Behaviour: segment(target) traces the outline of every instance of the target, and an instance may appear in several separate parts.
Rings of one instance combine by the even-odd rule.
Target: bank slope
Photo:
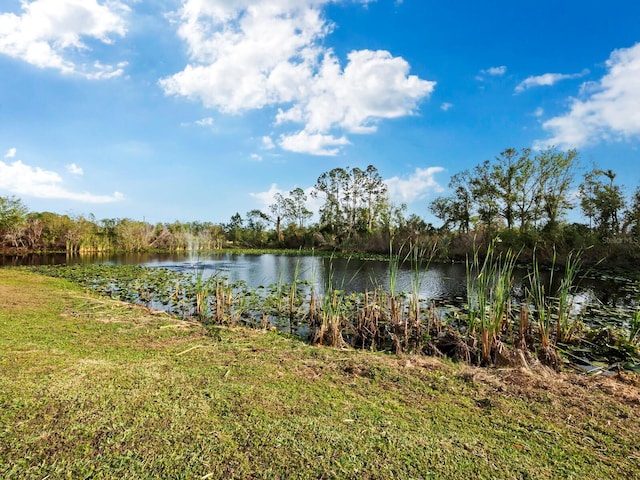
[[[93,295],[69,283],[14,269],[0,270],[0,478],[412,478],[640,478],[637,440],[640,436],[638,377],[592,378],[508,370],[477,369],[416,357],[399,357],[359,351],[316,348],[276,333],[236,329],[210,329]]]

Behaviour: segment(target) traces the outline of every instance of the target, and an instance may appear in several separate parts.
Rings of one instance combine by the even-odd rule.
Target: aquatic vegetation
[[[333,262],[329,261],[329,271],[324,293],[320,302],[320,310],[318,314],[318,321],[315,330],[312,334],[312,343],[319,345],[326,345],[337,348],[341,348],[347,345],[343,335],[343,331],[348,314],[349,306],[343,289],[339,289],[335,282],[335,274]],[[342,281],[342,285],[344,285],[345,279],[343,276]]]
[[[196,317],[202,320],[206,319],[209,315],[210,296],[213,282],[213,277],[205,277],[205,272],[204,267],[198,267],[194,275],[195,313]]]
[[[528,365],[535,361],[528,352],[535,352],[544,363],[557,367],[563,362],[580,366],[606,362],[608,372],[612,365],[632,369],[639,365],[640,319],[639,306],[633,311],[607,310],[601,305],[598,310],[586,303],[576,310],[576,284],[581,266],[579,253],[561,270],[544,271],[535,260],[523,281],[514,274],[517,256],[510,250],[502,251],[492,243],[484,256],[477,251],[466,263],[466,304],[458,304],[423,297],[423,286],[433,253],[426,249],[409,248],[388,258],[388,284],[377,285],[362,292],[353,292],[350,287],[352,278],[335,267],[341,263],[330,258],[324,261],[324,286],[316,285],[314,271],[311,281],[305,279],[297,262],[292,277],[285,281],[281,275],[274,284],[250,288],[245,281],[231,281],[222,269],[213,271],[196,261],[191,262],[192,267],[172,269],[121,265],[95,264],[37,267],[39,272],[66,278],[112,298],[163,310],[185,319],[195,319],[212,328],[218,325],[240,325],[264,329],[275,329],[305,338],[315,344],[340,348],[351,347],[390,352],[446,356],[469,363],[485,365]],[[399,284],[399,271],[410,268],[409,283]],[[589,317],[588,326],[582,327],[585,315]]]
[[[541,348],[548,349],[550,345],[551,316],[550,307],[548,300],[549,291],[553,280],[555,261],[551,269],[548,285],[544,281],[540,271],[540,266],[534,252],[532,268],[528,278],[529,284],[528,293],[528,297],[534,308],[540,339]]]
[[[538,260],[534,253],[533,263],[528,278],[528,297],[534,308],[540,337],[539,357],[545,363],[557,368],[560,360],[553,345],[570,343],[581,324],[581,318],[579,313],[574,310],[574,305],[576,286],[576,280],[582,264],[579,253],[572,252],[568,255],[564,270],[564,274],[561,278],[555,295],[552,294],[557,257],[554,251],[549,277],[546,283],[542,277]],[[552,338],[553,322],[555,319],[555,336]]]
[[[468,334],[473,335],[479,332],[481,340],[481,363],[486,364],[492,363],[492,359],[496,349],[501,347],[499,338],[502,331],[510,327],[512,311],[511,306],[511,289],[513,282],[513,277],[517,256],[509,249],[504,255],[496,251],[495,243],[491,243],[482,261],[479,252],[476,248],[471,262],[467,261],[467,282]]]
[[[430,332],[432,328],[437,327],[436,323],[438,318],[434,313],[434,303],[430,303],[429,311],[423,322],[422,313],[422,303],[421,293],[426,273],[428,272],[429,266],[437,251],[437,246],[434,242],[430,249],[422,246],[411,246],[405,258],[405,262],[408,260],[410,264],[410,269],[411,289],[409,295],[409,300],[407,316],[407,331],[410,335],[405,341],[405,351],[420,353],[424,347],[424,342],[430,338]]]
[[[640,344],[640,306],[636,306],[634,314],[630,322],[630,325],[628,339],[629,343]]]
[[[577,286],[576,282],[578,274],[582,267],[582,263],[579,255],[574,252],[570,252],[566,260],[564,274],[562,277],[556,296],[557,308],[557,319],[556,338],[557,342],[565,343],[570,342],[573,336],[580,327],[581,322],[580,315],[574,312],[575,291]]]

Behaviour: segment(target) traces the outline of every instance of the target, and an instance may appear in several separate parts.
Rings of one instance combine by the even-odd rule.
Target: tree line
[[[234,214],[227,223],[197,222],[180,222],[152,224],[127,218],[110,218],[97,220],[94,216],[72,216],[46,212],[30,212],[21,199],[13,196],[0,197],[0,239],[5,250],[22,251],[64,251],[72,253],[120,251],[136,252],[154,250],[177,251],[191,249],[195,238],[199,249],[219,249],[228,246],[255,247],[335,247],[346,248],[350,243],[358,248],[366,248],[365,235],[368,239],[381,232],[395,230],[405,222],[400,210],[389,201],[385,185],[376,168],[371,165],[364,170],[357,168],[336,168],[320,176],[311,195],[324,198],[324,206],[318,211],[320,222],[308,225],[314,213],[307,208],[308,196],[302,188],[296,188],[287,194],[276,194],[273,203],[265,210],[251,210],[243,216],[239,213]]]
[[[473,169],[461,171],[452,177],[449,186],[453,193],[448,196],[439,197],[432,201],[429,208],[434,215],[443,221],[445,229],[456,228],[461,232],[468,232],[473,223],[473,228],[517,230],[522,233],[532,230],[543,232],[557,232],[563,225],[567,212],[579,206],[583,214],[589,221],[588,226],[590,230],[605,236],[636,235],[640,232],[640,189],[636,190],[630,199],[626,198],[622,186],[616,183],[616,174],[611,170],[604,170],[596,166],[582,176],[582,180],[575,191],[578,165],[578,154],[576,150],[561,151],[551,148],[534,154],[531,150],[526,148],[521,150],[507,149],[500,153],[493,161],[487,160]]]
[[[518,149],[508,148],[492,159],[452,175],[449,184],[449,194],[432,199],[428,209],[442,224],[436,227],[415,214],[407,215],[405,205],[396,205],[390,199],[386,185],[376,168],[335,168],[320,175],[309,195],[301,188],[295,188],[287,194],[277,194],[267,209],[234,214],[227,223],[196,222],[150,223],[126,218],[97,220],[93,215],[75,217],[48,212],[30,212],[18,197],[0,197],[0,239],[5,250],[88,252],[165,250],[174,251],[192,249],[194,237],[201,249],[219,249],[228,246],[255,247],[324,248],[384,253],[399,245],[429,243],[438,245],[441,256],[451,258],[468,253],[471,238],[489,241],[497,236],[516,247],[535,247],[540,244],[569,249],[617,244],[637,246],[640,239],[640,187],[628,196],[614,172],[594,166],[585,173],[580,171],[579,153],[575,150],[563,151],[553,148],[535,152],[528,148]],[[321,203],[313,224],[314,213],[307,207],[310,195]],[[569,214],[579,209],[585,222],[568,222]]]

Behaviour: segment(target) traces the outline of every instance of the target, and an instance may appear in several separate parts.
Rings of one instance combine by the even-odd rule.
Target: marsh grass
[[[555,249],[547,282],[545,282],[541,274],[539,262],[534,252],[531,270],[528,276],[528,296],[534,308],[540,339],[539,358],[545,363],[555,368],[559,368],[560,360],[555,347],[558,344],[565,344],[571,342],[574,335],[581,328],[581,316],[574,311],[574,303],[576,284],[582,264],[579,253],[572,252],[568,255],[564,269],[564,274],[561,278],[556,293],[552,295],[553,287],[555,278],[557,257]],[[553,324],[555,320],[555,330]]]
[[[209,317],[210,304],[211,300],[210,298],[215,282],[215,278],[211,276],[207,277],[205,275],[205,270],[204,266],[195,266],[194,278],[195,316],[202,321],[206,321]]]
[[[405,260],[409,260],[410,268],[411,289],[409,293],[409,303],[407,309],[407,320],[410,336],[406,341],[405,351],[413,353],[421,353],[425,346],[425,342],[430,338],[430,333],[434,330],[438,330],[440,326],[436,324],[438,316],[435,312],[435,305],[427,299],[424,300],[429,304],[429,308],[425,316],[422,308],[423,300],[420,295],[423,290],[425,278],[431,262],[437,253],[437,245],[434,244],[429,248],[422,246],[411,246]]]
[[[544,281],[540,271],[540,266],[534,251],[532,267],[528,277],[529,285],[528,292],[528,296],[534,308],[540,339],[540,344],[542,349],[549,349],[551,342],[551,307],[548,301],[547,297],[553,283],[553,278],[555,270],[555,264],[556,256],[554,255],[549,277],[548,284]]]
[[[511,304],[513,277],[517,256],[509,249],[503,253],[497,253],[495,242],[488,246],[485,256],[481,260],[478,248],[474,249],[473,259],[467,262],[467,306],[468,310],[467,331],[472,335],[478,333],[480,337],[481,349],[481,363],[486,364],[491,364],[497,349],[504,349],[500,338],[501,334],[510,329],[512,312]]]
[[[389,262],[389,295],[387,296],[388,304],[387,308],[389,313],[388,320],[391,337],[394,345],[394,349],[396,353],[402,353],[407,335],[407,323],[402,314],[402,301],[401,294],[398,289],[398,279],[401,262],[400,254],[393,251],[392,245],[390,245]]]
[[[547,276],[535,260],[522,288],[513,289],[513,272],[517,256],[509,250],[500,252],[497,245],[491,243],[485,256],[475,249],[473,258],[467,260],[467,301],[465,306],[441,305],[421,296],[433,249],[403,248],[402,255],[393,252],[388,258],[389,283],[361,293],[348,293],[351,276],[336,270],[340,263],[329,258],[324,262],[328,279],[323,288],[316,291],[315,282],[301,282],[298,265],[291,283],[284,282],[281,277],[272,285],[250,289],[245,282],[232,282],[220,273],[206,277],[203,271],[194,272],[125,266],[87,265],[67,267],[40,267],[39,271],[55,276],[63,276],[113,298],[144,305],[151,309],[162,308],[187,320],[195,319],[209,326],[248,326],[265,330],[276,329],[300,336],[315,344],[342,348],[350,346],[376,351],[444,356],[467,363],[485,365],[530,366],[529,352],[534,352],[546,364],[558,369],[569,354],[583,362],[609,362],[605,368],[638,369],[638,321],[627,311],[620,317],[618,331],[613,331],[618,346],[612,348],[606,332],[581,331],[582,319],[574,310],[575,283],[580,271],[579,255],[571,256],[563,271],[565,282],[556,281],[554,268]],[[409,286],[400,287],[400,268],[408,272]],[[600,329],[609,329],[610,320],[603,318]],[[575,354],[579,349],[592,350],[594,354]],[[524,290],[524,298],[515,296],[514,290],[519,293]],[[617,312],[602,313],[610,319]],[[562,348],[563,359],[558,354],[558,343]],[[521,302],[519,309],[511,304],[515,301]]]
[[[318,325],[316,329],[312,334],[312,343],[318,345],[325,345],[337,348],[342,348],[347,346],[343,333],[349,318],[351,304],[344,290],[345,283],[351,280],[346,278],[344,272],[338,284],[335,275],[335,267],[331,257],[328,263],[328,273],[323,295],[320,301],[321,308],[319,314]]]

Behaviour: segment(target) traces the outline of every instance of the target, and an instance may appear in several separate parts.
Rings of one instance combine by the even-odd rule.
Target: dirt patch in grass
[[[613,400],[621,404],[640,408],[640,388],[638,375],[621,373],[613,376],[589,376],[570,373],[558,373],[542,369],[535,371],[523,369],[486,369],[467,367],[462,375],[502,395],[520,396],[532,400],[543,400],[551,397],[564,398],[585,405],[593,402],[594,397],[599,397],[595,394],[605,394]]]

